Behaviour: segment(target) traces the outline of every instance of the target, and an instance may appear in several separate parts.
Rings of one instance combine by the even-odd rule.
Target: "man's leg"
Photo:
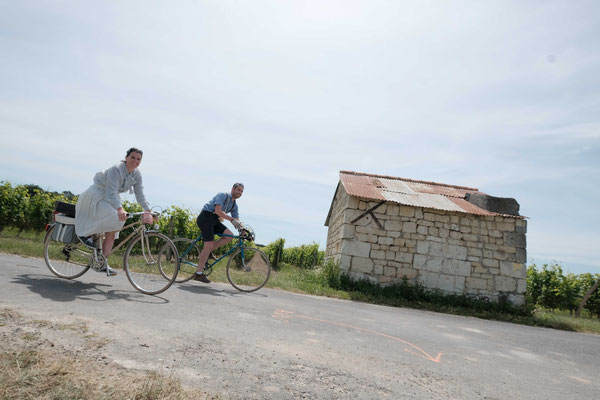
[[[206,263],[207,262],[211,252],[225,245],[231,241],[234,238],[232,237],[223,236],[217,241],[204,242],[204,246],[199,256],[199,260],[197,272],[199,275],[203,271]],[[228,229],[223,233],[227,235],[233,235],[233,233]]]
[[[225,245],[234,239],[231,237],[224,236],[222,237],[221,237],[215,242],[211,251],[215,250]],[[229,235],[233,235],[233,233],[228,229],[223,232],[223,234]]]
[[[210,241],[208,242],[204,242],[204,246],[199,256],[199,260],[197,269],[197,273],[200,274],[203,272],[206,263],[212,250],[213,250],[216,243],[214,241]]]

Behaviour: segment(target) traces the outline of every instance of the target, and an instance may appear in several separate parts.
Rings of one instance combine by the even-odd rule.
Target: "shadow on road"
[[[13,277],[13,283],[25,285],[33,292],[52,301],[67,302],[73,301],[77,299],[92,301],[117,300],[133,301],[134,302],[159,304],[170,302],[165,298],[161,297],[144,295],[135,291],[127,291],[111,289],[112,285],[92,283],[85,283],[78,281],[49,277],[43,275],[31,274],[24,274]]]
[[[186,291],[195,294],[201,294],[215,296],[256,296],[267,297],[266,295],[259,292],[245,293],[241,292],[230,286],[225,285],[226,290],[218,286],[212,285],[201,284],[197,285],[193,283],[184,283],[182,284],[174,284],[172,288],[176,285],[178,289]]]

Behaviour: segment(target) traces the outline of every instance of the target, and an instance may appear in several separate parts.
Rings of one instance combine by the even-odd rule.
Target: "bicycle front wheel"
[[[47,232],[44,241],[44,256],[46,264],[52,273],[61,278],[70,279],[74,279],[84,274],[89,268],[89,262],[93,255],[93,251],[89,249],[80,243],[68,244],[52,240],[51,235],[56,226],[51,226]]]
[[[154,295],[161,293],[168,289],[176,279],[178,271],[178,252],[172,241],[165,235],[155,232],[146,232],[132,240],[125,252],[123,262],[125,271],[128,279],[134,288],[143,294]]]
[[[244,247],[238,249],[235,253],[231,255],[228,261],[226,269],[227,278],[232,286],[238,290],[244,292],[253,292],[263,287],[267,282],[270,276],[271,268],[268,257],[261,251],[255,248],[248,247]]]

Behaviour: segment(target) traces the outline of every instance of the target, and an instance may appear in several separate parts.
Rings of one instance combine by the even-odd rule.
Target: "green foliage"
[[[26,188],[22,186],[12,187],[10,183],[6,182],[1,182],[0,189],[0,231],[6,227],[14,227],[22,229],[25,223],[29,198]]]
[[[279,238],[265,247],[263,250],[265,254],[269,257],[269,260],[273,269],[277,270],[283,258],[284,247],[285,243],[285,239]]]
[[[51,222],[53,210],[55,209],[56,201],[60,199],[50,193],[35,188],[32,195],[31,193],[27,204],[25,221],[22,228],[38,231],[43,230],[48,223]]]
[[[563,310],[572,313],[576,310],[584,295],[593,285],[597,279],[600,279],[600,274],[593,275],[589,273],[579,275],[571,274],[564,275],[561,265],[555,264],[547,265],[545,263],[540,271],[534,263],[527,269],[527,291],[526,296],[529,304],[552,310]],[[586,310],[600,318],[600,294],[597,290],[587,302],[585,306]]]
[[[161,218],[158,223],[160,228],[160,231],[171,238],[180,237],[184,237],[193,239],[200,235],[200,230],[196,223],[196,219],[197,215],[190,210],[175,206],[172,206],[162,213]]]
[[[509,302],[505,301],[496,302],[474,298],[464,295],[444,294],[438,291],[426,289],[418,283],[412,284],[406,278],[398,283],[383,287],[368,280],[354,280],[346,275],[341,275],[340,284],[340,289],[355,294],[351,297],[360,300],[395,306],[411,305],[419,308],[434,309],[442,311],[455,312],[461,309],[468,310],[473,315],[489,318],[493,317],[502,319],[531,316],[531,308],[524,306],[516,306]]]
[[[341,286],[341,272],[339,264],[331,259],[328,259],[324,264],[321,270],[321,275],[323,283],[328,286],[334,289],[339,289]]]
[[[584,273],[577,277],[579,284],[581,297],[583,297],[588,290],[594,285],[596,281],[600,279],[600,274],[593,275],[590,273]],[[587,301],[585,307],[590,313],[598,316],[598,319],[600,319],[600,289],[597,289]]]
[[[13,188],[9,182],[1,182],[0,187],[0,231],[6,227],[10,227],[17,228],[20,232],[24,230],[31,230],[38,231],[43,230],[48,223],[51,222],[52,213],[55,207],[57,201],[75,203],[78,197],[69,192],[58,193],[45,191],[36,185],[21,185]]]
[[[296,247],[285,249],[283,251],[282,261],[295,266],[308,269],[312,269],[323,263],[324,257],[324,252],[319,250],[319,245],[313,242],[311,245],[303,245]]]

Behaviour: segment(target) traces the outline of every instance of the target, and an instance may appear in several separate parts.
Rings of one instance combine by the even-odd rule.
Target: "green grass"
[[[555,329],[598,334],[600,333],[600,321],[598,318],[590,316],[586,310],[581,317],[577,318],[569,313],[568,311],[540,309],[535,309],[533,312],[534,319],[537,325],[554,328]]]
[[[383,288],[365,281],[354,282],[339,276],[327,266],[309,270],[282,263],[278,270],[273,270],[266,287],[307,294],[399,307],[406,307],[444,313],[482,318],[573,331],[600,334],[600,320],[585,313],[581,318],[576,318],[568,313],[555,310],[534,309],[526,306],[516,307],[508,303],[488,302],[469,298],[465,296],[449,296],[425,290],[421,287],[409,285],[405,283]],[[0,252],[43,258],[43,233],[23,232],[17,236],[17,230],[5,230],[0,235]],[[216,265],[210,279],[216,282],[228,282],[225,274],[226,258]],[[122,268],[122,251],[118,254],[110,257],[109,261],[112,268]]]

